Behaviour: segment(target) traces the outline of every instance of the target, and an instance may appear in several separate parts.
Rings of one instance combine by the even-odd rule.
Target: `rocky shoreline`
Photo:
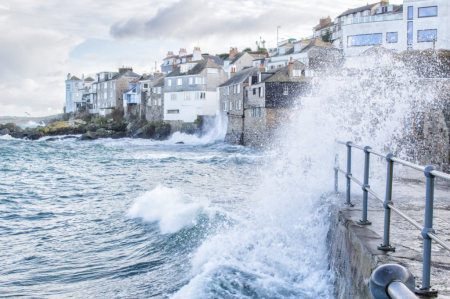
[[[116,121],[112,118],[99,117],[92,120],[74,119],[65,121],[63,120],[54,120],[49,124],[45,126],[38,126],[34,128],[28,128],[24,129],[14,123],[0,124],[0,136],[5,135],[9,135],[18,139],[37,140],[44,137],[53,136],[65,136],[59,137],[49,138],[45,141],[55,141],[70,138],[76,138],[79,140],[95,140],[103,138],[110,138],[115,139],[128,137],[129,138],[138,138],[160,140],[165,140],[170,136],[171,128],[169,124],[157,122],[150,123],[144,120],[137,119],[132,121],[128,121],[121,119]],[[78,135],[82,133],[81,137],[66,136],[63,135]]]

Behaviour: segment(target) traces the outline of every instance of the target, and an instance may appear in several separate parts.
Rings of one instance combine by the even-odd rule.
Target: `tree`
[[[252,51],[250,47],[248,47],[244,49],[243,52],[251,52]]]
[[[321,39],[325,42],[327,42],[332,43],[333,41],[332,36],[333,34],[330,29],[327,29],[325,33],[325,34],[322,35]]]

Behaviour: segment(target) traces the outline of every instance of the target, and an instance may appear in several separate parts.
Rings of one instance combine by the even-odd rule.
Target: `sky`
[[[230,47],[238,47],[239,51],[247,47],[256,48],[256,40],[265,40],[268,48],[276,47],[277,26],[281,26],[279,33],[280,38],[301,38],[311,36],[313,27],[318,24],[320,18],[329,16],[333,19],[347,9],[367,5],[367,0],[289,0],[253,1],[225,0],[216,1],[196,0],[140,0],[126,1],[104,0],[0,0],[0,116],[25,116],[27,112],[34,117],[62,113],[65,100],[65,81],[68,73],[81,78],[82,74],[94,77],[98,71],[115,71],[122,66],[131,66],[136,73],[141,74],[154,71],[156,60],[158,68],[169,50],[177,54],[180,48],[184,48],[191,54],[194,46],[200,46],[202,53],[217,54],[229,52]]]

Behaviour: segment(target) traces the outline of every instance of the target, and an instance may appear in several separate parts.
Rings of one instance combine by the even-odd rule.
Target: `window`
[[[206,77],[196,77],[195,80],[195,84],[206,84]]]
[[[253,95],[256,95],[257,93],[257,88],[254,88],[253,91]]]
[[[410,6],[408,8],[408,20],[412,20],[413,18],[413,8],[414,7]]]
[[[167,83],[168,83],[168,86],[171,86],[171,80],[169,79]]]
[[[106,89],[107,87],[107,83],[106,81],[103,85],[103,88]]]
[[[264,95],[264,87],[260,87],[259,90],[259,97],[263,97]]]
[[[171,100],[177,100],[177,94],[173,93],[171,95]]]
[[[284,95],[288,95],[288,86],[284,86],[283,89],[283,93]]]
[[[156,93],[161,94],[162,88],[160,87],[158,87],[158,92]]]
[[[237,93],[240,93],[240,85],[237,85]]]
[[[108,98],[107,97],[107,92],[104,92],[104,99]]]
[[[162,99],[158,99],[158,105],[161,106],[162,104]],[[156,99],[155,101],[155,106],[156,104]]]
[[[198,99],[205,99],[205,92],[196,92],[195,94],[195,98]]]
[[[397,43],[398,41],[398,32],[390,32],[392,33],[387,33],[386,36],[387,43]]]
[[[193,79],[191,76],[189,79],[189,85],[192,85],[193,83]]]
[[[177,85],[182,85],[182,78],[179,78],[177,81]]]
[[[246,88],[245,93],[245,97],[248,98],[248,90]]]
[[[75,87],[78,87],[78,83],[75,83]]]
[[[418,16],[419,18],[428,17],[434,17],[438,15],[438,10],[437,6],[432,6],[434,7],[426,7],[418,8]]]
[[[110,97],[113,97],[113,93],[114,92],[110,91]]]
[[[114,81],[113,85],[113,89],[117,88],[116,87],[116,83]]]
[[[437,30],[435,29],[431,30],[419,30],[418,33],[418,42],[432,42],[437,40]]]
[[[238,102],[239,108],[240,111],[242,108],[242,102],[240,101]]]
[[[414,113],[410,116],[405,119],[405,132],[407,136],[412,137],[423,137],[424,135],[424,129],[423,131],[424,125],[424,113],[420,112],[416,113]]]
[[[261,117],[262,111],[261,113],[261,108],[253,108],[252,111],[252,117]]]
[[[369,46],[377,45],[381,45],[382,43],[382,34],[380,33],[378,34],[369,34],[352,36],[348,36],[348,47]]]
[[[173,110],[167,110],[167,114],[179,114],[179,110],[177,109]]]
[[[184,99],[187,100],[191,100],[191,93],[187,92],[185,93],[184,94]]]
[[[233,87],[233,94],[237,94],[236,93],[237,88],[235,84]]]
[[[227,111],[227,104],[228,103],[224,102],[222,104],[222,109],[223,111]]]
[[[144,83],[143,86],[143,88],[147,89],[148,87],[148,83]]]
[[[407,27],[407,43],[408,45],[412,45],[413,43],[413,22],[409,21],[411,22],[408,22]]]

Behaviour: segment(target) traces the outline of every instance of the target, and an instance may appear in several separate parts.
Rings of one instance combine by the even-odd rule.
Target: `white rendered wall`
[[[205,93],[205,99],[195,99],[195,92],[191,92],[191,100],[185,100],[184,97],[185,92],[164,93],[164,120],[180,120],[186,122],[194,122],[197,118],[198,115],[203,115],[214,116],[216,112],[217,92],[215,91],[201,91]],[[170,110],[179,110],[179,114],[168,114],[167,111]],[[171,100],[171,94],[177,94],[177,100]]]
[[[404,0],[403,15],[403,29],[405,33],[404,39],[402,43],[402,50],[407,50],[406,30],[408,21],[413,21],[413,42],[412,49],[415,50],[433,49],[433,42],[417,42],[418,31],[420,30],[437,29],[437,36],[436,49],[450,49],[450,0]],[[438,6],[438,17],[432,17],[418,18],[418,7],[428,7],[431,6]],[[408,7],[413,6],[414,17],[412,20],[408,20]]]
[[[402,43],[406,43],[406,29],[403,28],[403,20],[397,20],[393,21],[385,21],[379,22],[361,23],[342,26],[343,30],[343,41],[344,56],[353,56],[358,55],[369,49],[374,46],[366,46],[348,47],[348,36],[370,34],[378,34],[382,32],[383,36],[382,40],[383,42],[381,46],[385,48],[390,49],[398,53],[403,51]],[[386,34],[392,32],[398,32],[398,43],[387,43],[386,38]]]

